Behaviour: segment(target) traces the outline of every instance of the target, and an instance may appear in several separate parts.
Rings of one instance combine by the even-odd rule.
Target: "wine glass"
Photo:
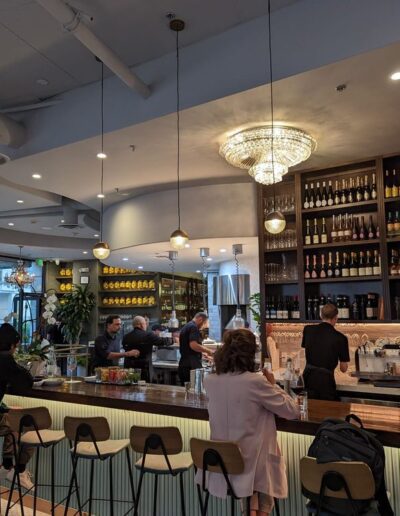
[[[68,383],[73,383],[72,376],[73,372],[77,367],[77,358],[75,354],[69,354],[67,357],[67,368],[69,372],[70,370],[70,381],[69,379]]]

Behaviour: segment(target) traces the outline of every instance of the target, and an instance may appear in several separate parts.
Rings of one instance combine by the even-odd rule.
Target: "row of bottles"
[[[392,276],[396,276],[400,275],[400,267],[399,254],[398,250],[394,249],[391,250],[391,255],[389,267],[389,274]]]
[[[156,302],[155,297],[153,296],[128,297],[122,296],[118,297],[104,297],[102,300],[102,304],[106,306],[127,306],[131,305],[136,306],[134,305],[141,306],[154,306]]]
[[[333,259],[333,252],[329,252],[327,258],[323,252],[320,256],[320,261],[315,253],[313,256],[306,255],[305,269],[304,274],[304,279],[318,279],[348,277],[371,276],[381,276],[381,259],[378,249],[373,252],[369,250],[368,251],[352,252],[349,253],[345,252],[341,253],[337,251]]]
[[[333,297],[329,294],[325,297],[324,295],[319,296],[308,296],[306,302],[306,320],[317,320],[321,319],[321,311],[324,305],[328,303],[332,303],[336,305],[338,309],[338,318],[341,320],[376,320],[378,316],[379,295],[375,293],[370,293],[363,295],[355,295],[351,303],[350,296],[341,294]]]
[[[397,174],[395,169],[394,168],[391,174],[388,169],[387,171],[386,169],[385,176],[385,198],[399,197],[400,193],[400,188],[398,174]]]
[[[135,274],[143,274],[143,272],[134,270],[135,269],[130,269],[119,267],[110,266],[104,265],[102,268],[102,274],[105,275],[114,275]]]
[[[275,319],[300,319],[300,312],[299,301],[297,296],[292,296],[276,297],[272,296],[266,299],[266,320]]]
[[[320,219],[314,218],[313,224],[309,218],[306,222],[306,230],[304,240],[304,245],[314,245],[325,244],[331,242],[355,241],[362,240],[375,239],[380,237],[380,233],[379,226],[374,223],[372,215],[370,215],[368,224],[365,223],[364,216],[358,217],[346,213],[337,216],[333,215],[332,220],[332,227],[328,232],[325,218]]]
[[[128,281],[122,280],[120,281],[104,281],[102,285],[104,290],[142,290],[144,289],[155,290],[155,280],[131,280],[133,281],[127,280]]]
[[[387,215],[387,220],[386,224],[387,232],[388,236],[395,236],[400,235],[400,222],[399,211],[394,211],[394,216],[390,210]]]
[[[350,178],[349,180],[345,179],[335,181],[335,188],[333,190],[332,181],[322,181],[322,186],[318,180],[315,187],[313,182],[305,185],[303,208],[310,209],[364,201],[375,200],[377,196],[376,176],[373,172],[371,183],[368,175],[365,175],[364,178],[357,176],[356,179]]]

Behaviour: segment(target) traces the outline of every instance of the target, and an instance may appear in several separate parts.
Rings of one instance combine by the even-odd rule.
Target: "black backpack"
[[[322,422],[308,451],[308,456],[316,458],[318,463],[326,463],[338,461],[357,461],[366,463],[370,468],[374,478],[376,487],[375,498],[378,502],[380,513],[390,516],[393,512],[387,499],[384,476],[385,466],[385,456],[383,447],[373,434],[364,429],[361,421],[357,416],[350,414],[345,420],[328,418]],[[355,506],[360,513],[369,506],[369,502],[357,501],[352,503],[345,500],[326,497],[323,506],[324,510],[329,510],[336,513],[345,515],[352,514],[352,506]],[[318,503],[319,495],[308,493],[304,493],[312,502]],[[360,427],[354,425],[350,423],[352,419],[358,423]]]

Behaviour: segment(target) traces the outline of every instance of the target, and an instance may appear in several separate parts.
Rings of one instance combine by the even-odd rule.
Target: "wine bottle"
[[[373,296],[369,294],[368,294],[367,298],[366,309],[366,318],[367,320],[371,320],[375,319],[375,313],[373,300]]]
[[[337,179],[335,182],[334,205],[339,205],[341,201],[340,200],[340,196],[339,183]]]
[[[380,276],[381,274],[381,258],[377,249],[374,252],[373,271],[373,275],[377,275]]]
[[[358,271],[358,275],[361,276],[365,276],[366,274],[366,266],[365,262],[364,253],[363,251],[360,251],[359,256]]]
[[[349,217],[348,213],[345,214],[344,233],[344,240],[347,241],[351,240],[352,238],[352,230],[351,225],[349,221]]]
[[[312,243],[315,244],[320,244],[320,239],[318,226],[316,217],[315,219],[314,217],[314,226],[312,238]]]
[[[356,258],[356,254],[355,252],[351,252],[350,267],[349,266],[350,277],[353,277],[358,276],[358,266]]]
[[[310,186],[309,204],[309,206],[310,210],[311,209],[315,207],[315,198],[314,185],[312,182]]]
[[[349,277],[349,268],[348,257],[346,252],[343,253],[342,266],[342,277]]]
[[[332,187],[332,183],[331,180],[329,180],[328,185],[327,203],[328,206],[332,206],[334,203],[334,195]]]
[[[389,210],[388,214],[387,223],[387,231],[388,235],[389,235],[393,234],[394,230],[394,223],[392,219],[392,214]]]
[[[295,296],[294,299],[292,307],[291,317],[294,319],[300,319],[300,307],[299,303],[298,296]]]
[[[370,251],[368,250],[366,253],[366,258],[365,275],[368,276],[372,276],[373,274],[373,261],[372,256]]]
[[[313,308],[314,318],[316,319],[320,319],[319,314],[319,300],[317,296],[318,295],[316,295],[313,300]]]
[[[311,297],[309,296],[307,299],[306,312],[306,316],[308,320],[312,320],[314,319],[313,312],[313,302]]]
[[[369,184],[368,177],[366,174],[364,180],[364,184],[363,197],[364,201],[369,201],[371,198],[371,190]]]
[[[374,172],[372,175],[371,193],[371,198],[372,200],[376,200],[377,198],[377,190],[376,179],[376,175]]]
[[[341,269],[340,262],[339,253],[337,250],[336,255],[336,260],[334,270],[334,276],[336,277],[340,277],[341,275]]]
[[[394,169],[393,168],[392,185],[392,197],[398,197],[399,195],[399,186],[396,174],[396,170]]]
[[[347,320],[351,319],[350,318],[350,311],[349,300],[348,296],[343,296],[342,299],[342,319]]]
[[[397,276],[398,274],[398,262],[395,251],[393,248],[391,251],[391,258],[390,263],[389,274],[392,276]]]
[[[265,311],[265,317],[267,320],[270,319],[270,298],[268,297],[266,298]]]
[[[278,298],[277,309],[277,319],[283,319],[283,302],[281,297]]]
[[[359,202],[363,200],[363,191],[361,185],[360,177],[358,176],[357,175],[356,183],[357,187],[356,188],[356,201]]]
[[[385,198],[389,198],[392,197],[392,186],[391,179],[389,174],[389,170],[386,170],[385,175]]]
[[[319,299],[319,303],[318,310],[319,319],[323,318],[322,317],[322,313],[321,315],[322,310],[326,303],[326,301],[325,296],[321,295]]]
[[[331,238],[332,243],[333,242],[336,242],[338,239],[338,234],[337,230],[336,221],[335,215],[333,215],[332,220]]]
[[[320,188],[320,184],[318,181],[316,184],[315,205],[317,208],[321,207],[322,203],[322,196]]]
[[[311,273],[311,278],[314,279],[318,278],[317,258],[317,257],[314,253],[313,258],[313,263]]]
[[[305,243],[305,245],[310,245],[312,241],[311,238],[310,224],[310,220],[308,219],[307,218],[306,225]]]
[[[309,208],[310,198],[308,188],[308,184],[305,184],[305,188],[304,199],[303,207],[304,209],[308,209]]]
[[[286,296],[284,300],[283,299],[282,312],[282,319],[286,320],[289,319],[289,306],[288,299]]]
[[[323,181],[322,186],[322,192],[321,203],[321,207],[326,207],[328,203],[328,193],[326,187],[326,183],[327,182]]]
[[[380,229],[378,224],[377,223],[376,230],[376,238],[379,239],[380,237]]]
[[[328,278],[332,278],[334,275],[334,270],[332,256],[332,252],[329,252],[328,255],[328,264],[326,270],[326,274]]]
[[[367,237],[367,232],[366,227],[364,221],[364,216],[361,216],[361,224],[359,230],[359,239],[362,240],[366,239]]]
[[[320,279],[321,278],[326,278],[327,276],[325,260],[325,254],[322,254],[321,257],[321,266],[319,274]]]
[[[354,179],[350,178],[349,183],[349,188],[347,194],[347,203],[352,203],[354,202],[354,198],[353,193],[354,193],[353,180]]]
[[[338,217],[338,228],[337,241],[342,242],[344,239],[344,230],[342,218],[342,217],[341,213]]]
[[[328,236],[326,226],[325,218],[323,216],[322,223],[322,228],[320,238],[321,244],[326,244],[328,241]]]
[[[394,234],[398,234],[400,231],[400,224],[399,211],[395,211],[395,217],[393,223],[393,228]]]
[[[357,299],[355,296],[352,305],[352,316],[353,320],[359,320],[360,318],[360,314],[359,307]]]
[[[373,222],[372,215],[370,215],[369,218],[369,224],[368,228],[367,237],[369,239],[374,239],[376,236],[375,228]]]
[[[352,240],[354,241],[358,240],[359,236],[358,226],[357,221],[357,217],[354,216],[353,218],[352,231]]]
[[[310,259],[309,255],[306,255],[306,262],[304,276],[305,279],[310,279],[311,277],[311,272]]]
[[[340,196],[340,200],[341,204],[345,204],[347,200],[347,195],[346,180],[344,179],[342,179],[342,188]]]

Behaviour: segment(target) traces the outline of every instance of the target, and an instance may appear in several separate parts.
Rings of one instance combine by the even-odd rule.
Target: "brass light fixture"
[[[176,116],[177,138],[177,197],[178,219],[178,227],[170,236],[170,243],[173,249],[179,250],[184,249],[189,240],[188,233],[181,228],[180,199],[180,85],[179,80],[180,76],[179,69],[179,34],[185,27],[184,21],[177,19],[172,19],[170,22],[170,29],[176,33]]]
[[[92,250],[94,257],[100,260],[106,260],[110,255],[111,251],[109,245],[103,241],[103,228],[104,196],[104,159],[107,157],[104,151],[104,65],[102,61],[101,61],[101,151],[96,155],[101,161],[101,185],[100,192],[97,196],[100,200],[100,241],[94,246]]]

